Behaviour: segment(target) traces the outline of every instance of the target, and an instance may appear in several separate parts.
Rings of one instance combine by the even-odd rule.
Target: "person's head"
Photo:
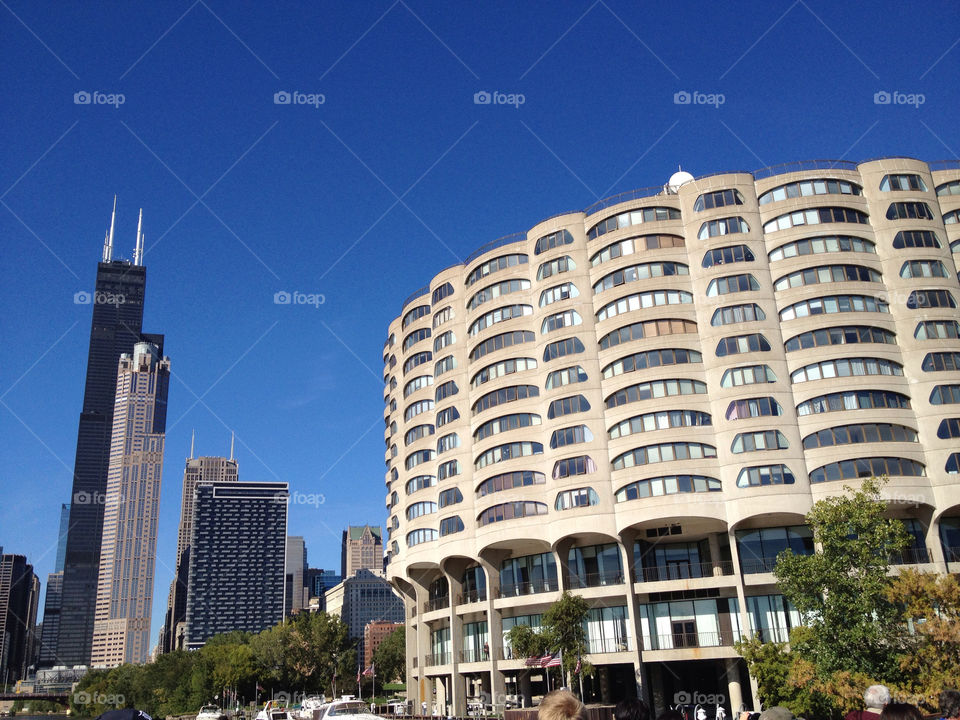
[[[626,699],[619,702],[614,709],[614,716],[615,720],[649,720],[649,709],[643,701],[638,699]]]
[[[781,706],[774,706],[764,710],[760,715],[758,720],[794,720],[794,714],[788,708]]]
[[[555,690],[545,695],[538,706],[538,720],[586,720],[586,715],[583,704],[570,692],[565,690]]]
[[[960,693],[956,690],[945,690],[939,694],[939,703],[941,716],[949,720],[954,720],[960,717]]]
[[[886,705],[890,703],[891,698],[889,690],[885,685],[871,685],[864,691],[864,703],[866,708],[871,709],[882,710]]]
[[[917,707],[908,703],[889,703],[884,707],[880,716],[881,720],[923,720],[923,715]]]

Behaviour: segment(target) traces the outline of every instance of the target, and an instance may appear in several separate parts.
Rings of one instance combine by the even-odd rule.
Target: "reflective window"
[[[823,361],[802,367],[791,373],[791,380],[795,385],[804,382],[830,378],[877,375],[898,376],[903,376],[903,367],[897,363],[881,358],[843,358],[835,360]]]
[[[592,240],[608,232],[644,223],[665,220],[679,220],[682,216],[678,209],[670,207],[650,207],[626,212],[605,219],[590,229],[587,237]]]
[[[586,373],[581,366],[576,365],[569,367],[554,371],[548,374],[545,384],[545,389],[549,390],[571,384],[576,384],[581,382],[585,382],[588,378]]]
[[[711,325],[715,327],[724,325],[748,323],[765,320],[766,316],[763,310],[756,303],[749,303],[722,307],[716,310],[713,315],[711,321]]]
[[[866,267],[855,265],[830,265],[802,269],[777,279],[773,286],[775,290],[780,291],[791,288],[823,283],[856,281],[863,282],[882,282],[882,276],[874,270]]]
[[[837,426],[818,431],[803,438],[803,449],[810,449],[843,445],[878,442],[918,442],[918,436],[915,430],[906,426],[883,423],[863,423]]]
[[[408,325],[426,315],[430,312],[430,305],[420,305],[412,309],[405,314],[402,320],[402,329],[406,329]]]
[[[520,487],[546,484],[544,473],[529,471],[517,471],[493,476],[479,484],[476,490],[477,497],[483,497],[489,494]]]
[[[608,378],[631,372],[669,365],[702,362],[702,356],[700,352],[694,350],[665,348],[637,353],[620,359],[606,366],[602,372],[604,378]]]
[[[435,329],[454,317],[452,307],[448,306],[439,311],[433,316],[432,327]]]
[[[669,379],[642,383],[626,387],[607,397],[604,405],[609,409],[630,403],[670,396],[698,394],[706,394],[706,384],[700,380],[680,379]]]
[[[405,445],[409,445],[423,438],[434,434],[435,430],[434,426],[430,424],[421,424],[412,428],[405,433],[404,440]]]
[[[460,418],[460,415],[456,407],[449,407],[437,413],[435,421],[437,427],[441,427],[451,422]]]
[[[532,315],[533,311],[532,306],[523,304],[518,304],[500,307],[486,313],[475,320],[471,325],[468,331],[469,336],[474,336],[481,331],[498,323],[503,322],[520,317]]]
[[[758,486],[794,484],[795,480],[793,473],[786,465],[780,464],[757,466],[743,468],[738,475],[737,484],[738,488]]]
[[[475,469],[479,470],[487,466],[517,458],[535,455],[543,453],[543,444],[525,441],[505,444],[494,447],[486,451],[477,457],[475,461]]]
[[[712,237],[722,236],[730,234],[747,233],[751,231],[746,221],[741,217],[737,216],[711,220],[702,224],[698,232],[698,239],[703,240]]]
[[[758,397],[756,398],[740,399],[732,401],[728,406],[725,416],[727,420],[733,420],[756,417],[769,416],[778,416],[782,415],[782,408],[773,397]]]
[[[738,274],[740,275],[727,276],[713,279],[709,284],[706,293],[707,297],[714,297],[720,295],[742,292],[759,290],[759,284],[752,274]]]
[[[524,279],[510,279],[487,287],[475,293],[470,299],[467,304],[468,310],[472,310],[489,301],[505,295],[529,289],[531,286],[531,281]]]
[[[599,497],[593,488],[587,487],[563,491],[557,494],[555,501],[555,510],[561,511],[579,507],[594,506],[599,504]]]
[[[697,332],[697,326],[695,322],[683,319],[662,319],[637,322],[610,332],[602,337],[599,344],[601,350],[605,350],[620,344],[647,337],[651,337],[678,334],[688,334]]]
[[[407,407],[404,412],[404,417],[405,421],[409,421],[415,416],[433,409],[434,405],[434,401],[429,399],[424,399],[416,402]]]
[[[884,176],[880,184],[880,191],[905,191],[910,190],[927,192],[927,188],[921,177],[915,174],[889,174]]]
[[[444,383],[438,386],[435,391],[435,401],[440,402],[448,397],[457,394],[459,391],[455,382],[451,380]]]
[[[445,347],[455,342],[456,338],[453,331],[446,331],[434,339],[434,352],[436,353]]]
[[[463,501],[463,497],[459,489],[455,487],[441,491],[439,495],[439,507],[442,508],[459,503]]]
[[[942,307],[957,308],[956,303],[951,293],[945,290],[937,289],[927,289],[912,291],[907,302],[907,307],[913,309],[918,309],[938,307]]]
[[[814,554],[814,541],[812,531],[807,525],[751,529],[736,531],[736,538],[743,574],[772,572],[778,555],[789,548],[794,554],[806,556]]]
[[[885,301],[871,296],[855,295],[837,295],[814,298],[789,305],[779,312],[780,320],[785,321],[815,315],[854,312],[876,312],[889,313],[889,306]]]
[[[676,248],[684,248],[685,244],[683,237],[674,235],[648,235],[650,236],[632,237],[619,241],[605,247],[591,257],[591,265],[595,266],[616,258],[650,250]]]
[[[535,342],[536,338],[532,331],[514,331],[496,335],[485,340],[473,348],[470,353],[469,357],[471,361],[475,361],[492,352],[515,345],[531,342]]]
[[[957,224],[960,220],[960,210],[954,210],[944,214],[941,221],[945,224]]]
[[[942,420],[938,428],[937,435],[938,438],[943,439],[960,438],[960,418],[947,418]]]
[[[574,239],[571,233],[564,229],[538,239],[535,245],[535,256],[560,246],[568,245],[573,243]]]
[[[407,456],[405,460],[405,466],[407,470],[409,470],[418,465],[427,462],[432,461],[436,455],[431,448],[414,452]]]
[[[553,419],[567,415],[590,410],[590,405],[586,398],[582,395],[575,395],[568,397],[562,398],[552,401],[548,410],[548,419]]]
[[[919,322],[915,330],[914,337],[921,340],[930,339],[955,339],[960,338],[960,322],[953,320],[935,320],[933,321],[923,321]]]
[[[960,473],[960,452],[955,452],[948,456],[948,458],[945,464],[945,472],[948,474],[956,474]]]
[[[484,423],[479,426],[474,433],[474,440],[479,441],[496,434],[522,428],[541,424],[541,419],[539,415],[530,413],[516,413],[495,418]]]
[[[597,468],[595,463],[591,457],[587,456],[577,456],[560,460],[555,463],[553,468],[552,475],[552,479],[561,479],[566,477],[590,474],[596,472]]]
[[[791,212],[780,216],[765,223],[763,228],[765,233],[770,233],[798,226],[811,225],[827,223],[844,223],[869,224],[868,216],[860,211],[843,207],[821,207]]]
[[[464,524],[459,516],[451,516],[440,521],[439,530],[439,536],[441,537],[460,532],[464,530]]]
[[[493,523],[513,519],[547,514],[547,506],[543,503],[528,501],[498,504],[480,513],[477,519],[481,527]]]
[[[935,233],[929,230],[908,230],[898,232],[895,237],[893,244],[893,249],[920,248],[941,248],[941,244]]]
[[[436,540],[438,536],[436,530],[432,529],[417,529],[406,534],[406,543],[408,547],[412,547],[421,543]]]
[[[416,343],[431,336],[431,330],[428,328],[421,328],[410,333],[403,341],[402,346],[403,351],[405,352]]]
[[[435,289],[432,294],[432,304],[436,305],[439,302],[454,293],[454,289],[451,283],[447,282]]]
[[[671,410],[647,413],[635,416],[614,425],[608,431],[609,439],[616,439],[643,432],[648,432],[679,427],[689,427],[712,426],[711,416],[707,413],[691,410]]]
[[[677,290],[659,290],[633,294],[613,301],[603,306],[596,314],[598,322],[629,312],[657,306],[680,304],[690,304],[694,301],[690,292]]]
[[[761,334],[756,333],[747,335],[728,337],[722,338],[719,342],[716,351],[716,357],[722,357],[738,354],[769,351],[771,349],[768,340]]]
[[[406,483],[405,490],[407,495],[410,495],[420,490],[435,486],[436,484],[436,477],[432,475],[419,475],[412,478]]]
[[[543,263],[539,266],[536,277],[538,281],[546,279],[555,275],[570,271],[577,268],[571,257],[565,255]]]
[[[404,399],[405,398],[420,389],[433,385],[433,377],[429,375],[424,375],[413,378],[405,384],[403,392]]]
[[[450,433],[440,437],[437,441],[437,455],[444,453],[460,446],[459,436],[455,433]]]
[[[408,521],[424,515],[435,513],[437,510],[437,503],[430,501],[424,501],[411,504],[406,508],[406,517]]]
[[[844,252],[859,252],[876,254],[876,247],[873,242],[858,237],[844,236],[824,236],[796,240],[785,244],[768,253],[769,261],[774,262],[787,258],[817,254]]]
[[[434,355],[429,351],[423,351],[412,356],[405,361],[403,367],[403,373],[405,374],[415,367],[424,363],[432,361]]]
[[[701,263],[703,268],[708,268],[716,265],[737,263],[738,262],[751,262],[755,260],[755,257],[750,249],[745,245],[741,244],[712,249],[706,252]]]
[[[721,387],[727,388],[746,385],[776,382],[777,379],[775,374],[769,366],[762,364],[732,368],[725,371],[721,380]]]
[[[953,180],[946,183],[944,183],[936,187],[936,194],[939,196],[960,195],[960,180]]]
[[[931,393],[929,401],[931,405],[952,404],[960,404],[960,385],[937,385]]]
[[[583,425],[578,425],[556,430],[552,433],[549,445],[551,449],[555,449],[575,444],[590,442],[594,439],[593,435],[587,426]]]
[[[434,367],[434,375],[439,376],[457,367],[456,359],[451,355],[450,355],[443,358],[436,363]]]
[[[582,342],[579,338],[574,337],[554,342],[547,345],[544,350],[543,356],[543,360],[547,362],[569,355],[582,353],[585,349]]]
[[[783,434],[778,430],[764,430],[737,434],[731,445],[731,453],[740,454],[747,452],[788,449],[789,443]]]
[[[502,388],[488,393],[482,396],[475,402],[472,408],[474,415],[496,406],[532,397],[537,397],[539,394],[539,390],[536,386],[526,385],[519,385]]]
[[[960,352],[935,352],[926,354],[922,362],[922,371],[927,372],[950,371],[955,371],[960,370]]]
[[[546,334],[565,327],[575,326],[582,324],[582,318],[578,312],[574,310],[566,310],[566,311],[554,314],[547,317],[543,320],[541,328],[541,334]]]
[[[694,211],[697,212],[734,205],[743,205],[743,198],[740,192],[735,189],[725,189],[702,194],[698,196],[694,204]]]
[[[763,205],[787,199],[830,194],[861,195],[861,187],[847,181],[832,179],[817,179],[813,180],[806,180],[785,184],[774,188],[760,195],[758,199],[758,204]]]
[[[922,219],[933,220],[934,216],[926,202],[896,202],[890,204],[885,215],[888,220],[911,219]]]
[[[438,467],[438,471],[437,475],[439,480],[442,481],[448,478],[456,476],[461,474],[461,466],[459,460],[451,460],[440,464]]]
[[[511,358],[487,366],[477,373],[471,380],[471,386],[475,388],[479,387],[489,381],[504,376],[537,368],[537,361],[533,358]]]
[[[812,398],[797,405],[797,412],[798,416],[840,411],[864,409],[910,409],[910,399],[906,396],[895,392],[876,390],[858,390],[832,393]]]
[[[676,475],[672,476],[655,477],[631,483],[618,490],[615,495],[616,502],[621,502],[652,497],[682,493],[720,492],[722,490],[720,481],[715,478],[696,475]]]
[[[656,262],[652,263],[643,263],[619,269],[605,276],[593,285],[594,294],[622,285],[652,278],[682,275],[689,275],[689,269],[686,264],[674,262]]]
[[[571,282],[567,282],[547,289],[542,292],[539,299],[539,306],[544,307],[550,304],[579,296],[579,292],[576,286]]]
[[[788,339],[785,343],[785,351],[790,352],[817,347],[847,344],[876,343],[885,344],[896,344],[896,338],[895,334],[885,329],[869,326],[853,325],[826,328],[805,332]]]
[[[864,457],[831,463],[815,469],[809,475],[811,484],[830,481],[886,476],[926,476],[925,465],[909,459],[893,457]]]
[[[491,259],[478,266],[467,276],[466,285],[468,287],[479,280],[491,274],[501,271],[510,267],[514,267],[528,262],[528,256],[525,254],[510,254]]]
[[[684,442],[675,442],[651,445],[634,449],[616,456],[612,461],[612,469],[616,470],[656,463],[695,459],[716,458],[716,448],[707,444]]]

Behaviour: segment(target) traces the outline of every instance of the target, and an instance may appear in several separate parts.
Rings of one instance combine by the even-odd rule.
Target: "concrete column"
[[[529,670],[522,670],[519,674],[519,690],[521,697],[523,707],[528,708],[533,706],[532,697],[532,685]]]
[[[711,557],[711,562],[713,565],[712,574],[715,578],[723,575],[722,568],[719,564],[720,560],[720,551],[717,533],[710,533],[708,536],[708,545]]]
[[[740,680],[739,664],[739,660],[728,657],[725,661],[725,674],[728,684],[728,691],[727,693],[731,709],[732,716],[732,720],[736,720],[737,714],[739,709],[743,703],[743,698]]]
[[[449,702],[453,715],[461,717],[466,716],[466,686],[465,679],[459,671],[459,665],[464,659],[462,655],[464,646],[462,617],[457,612],[457,600],[462,592],[462,584],[459,577],[447,572],[443,574],[447,581],[450,601],[449,610],[449,616],[451,640],[451,682]]]
[[[651,713],[652,717],[657,717],[667,710],[668,705],[670,704],[663,694],[663,687],[660,664],[654,664],[648,670],[649,683],[651,690]]]
[[[627,582],[626,604],[627,610],[627,626],[632,638],[629,647],[629,657],[634,667],[634,673],[637,697],[648,703],[650,702],[646,672],[642,659],[642,638],[639,602],[633,590],[633,569],[632,564],[634,543],[636,538],[634,533],[627,531],[622,534],[618,544],[624,569],[624,575]]]
[[[601,698],[601,702],[604,704],[612,704],[614,701],[610,684],[609,669],[605,666],[598,668],[597,674],[599,679]]]
[[[747,607],[744,583],[739,556],[739,549],[737,545],[735,530],[731,528],[727,531],[736,582],[736,587],[739,609],[740,627],[741,637],[749,637],[751,632]],[[758,691],[757,681],[747,670],[751,687],[751,693],[754,700],[754,712],[759,709],[757,705]]]
[[[937,571],[944,574],[948,574],[948,567],[940,536],[940,524],[939,517],[936,521],[932,519],[929,523],[925,540],[927,546],[930,550],[930,560],[936,567]]]

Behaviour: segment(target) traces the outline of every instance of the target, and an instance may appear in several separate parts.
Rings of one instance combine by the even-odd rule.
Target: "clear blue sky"
[[[138,207],[144,207],[148,276],[144,330],[165,333],[172,374],[152,635],[158,633],[174,559],[183,464],[195,428],[198,454],[226,454],[234,430],[242,480],[287,480],[296,492],[323,494],[325,504],[292,506],[289,532],[306,536],[311,566],[339,567],[339,533],[346,524],[384,523],[382,346],[386,328],[408,294],[485,242],[623,190],[663,184],[679,164],[695,175],[762,167],[792,160],[907,155],[929,160],[958,157],[960,5],[955,2],[842,4],[817,0],[741,3],[488,2],[428,3],[404,1],[235,4],[221,0],[87,3],[0,1],[0,200],[0,402],[0,546],[28,556],[44,583],[53,565],[59,507],[70,495],[91,308],[73,303],[74,293],[91,289],[114,193],[119,194],[116,255],[132,255]],[[321,307],[274,305],[277,290],[324,294]],[[522,106],[474,104],[480,91],[523,94]],[[924,95],[922,104],[875,104],[874,94],[882,91]],[[324,104],[274,104],[275,92],[323,94]],[[123,94],[123,104],[75,104],[75,92]],[[676,92],[723,94],[723,104],[675,104]]]

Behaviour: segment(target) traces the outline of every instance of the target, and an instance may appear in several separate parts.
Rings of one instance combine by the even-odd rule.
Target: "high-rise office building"
[[[0,678],[3,682],[10,683],[26,678],[33,660],[36,620],[40,589],[39,580],[34,573],[32,565],[28,563],[23,555],[3,554],[0,547]]]
[[[158,514],[162,474],[170,368],[170,360],[160,356],[156,344],[136,343],[132,354],[122,354],[119,362],[110,459],[106,495],[91,663],[94,667],[114,667],[124,663],[144,663],[148,660],[156,551]]]
[[[91,654],[103,521],[118,364],[121,354],[132,353],[136,343],[146,341],[157,345],[162,355],[164,336],[141,333],[147,268],[143,267],[143,236],[139,226],[133,261],[113,259],[113,248],[116,202],[98,268],[93,293],[78,293],[75,300],[92,305],[92,319],[83,403],[79,423],[69,523],[65,555],[60,625],[57,646],[57,663],[68,665],[89,664]]]
[[[404,604],[401,598],[382,575],[362,567],[353,575],[345,579],[342,583],[327,591],[325,598],[326,612],[339,616],[347,626],[349,638],[358,641],[357,660],[365,659],[365,627],[372,621],[383,621],[397,623],[402,623],[404,619]]]
[[[380,644],[391,634],[403,626],[403,622],[398,622],[379,620],[372,620],[364,626],[363,637],[364,638],[363,645],[364,649],[363,662],[363,666],[368,669],[373,662],[373,656]]]
[[[343,577],[335,572],[337,571],[312,568],[308,568],[306,574],[306,584],[308,593],[308,597],[311,601],[316,597],[317,603],[310,602],[310,608],[322,611],[326,611],[325,596],[326,591],[334,587],[343,581]]]
[[[381,527],[366,525],[364,526],[350,526],[343,532],[341,554],[341,574],[344,579],[351,578],[359,569],[368,569],[382,575],[383,567],[383,549]]]
[[[213,635],[234,631],[259,632],[281,622],[284,616],[285,560],[287,521],[288,484],[273,482],[203,482],[195,489],[194,521],[189,553],[189,573],[186,613],[186,649],[199,649]]]
[[[891,515],[903,520],[913,544],[894,561],[940,571],[960,570],[960,420],[960,283],[960,164],[891,158],[857,164],[843,161],[796,163],[749,173],[722,173],[698,179],[679,173],[664,187],[621,194],[486,245],[411,295],[389,328],[384,351],[389,577],[407,604],[407,688],[448,697],[454,715],[464,714],[466,696],[540,693],[505,637],[513,625],[539,626],[541,615],[565,588],[588,599],[587,646],[597,679],[585,681],[588,698],[607,700],[642,691],[661,710],[674,693],[691,689],[726,696],[734,711],[750,697],[747,670],[732,644],[750,633],[782,641],[799,617],[778,591],[771,571],[778,551],[813,552],[811,533],[803,518],[814,502],[872,475],[890,477],[883,493]]]
[[[56,665],[57,638],[59,633],[63,572],[70,513],[70,504],[62,504],[61,509],[58,540],[54,571],[49,574],[45,593],[43,619],[38,628],[38,633],[41,628],[38,656],[38,667],[44,668]]]
[[[307,552],[303,536],[288,536],[286,540],[285,577],[285,617],[299,612],[308,606],[309,602],[308,588],[306,587],[307,559]]]
[[[238,463],[233,457],[232,441],[230,458],[208,456],[194,457],[194,447],[191,441],[191,450],[184,472],[174,580],[170,584],[167,609],[158,647],[161,653],[183,648],[185,633],[186,607],[189,565],[189,546],[193,528],[194,517],[195,491],[198,484],[206,482],[236,482],[238,478]]]

